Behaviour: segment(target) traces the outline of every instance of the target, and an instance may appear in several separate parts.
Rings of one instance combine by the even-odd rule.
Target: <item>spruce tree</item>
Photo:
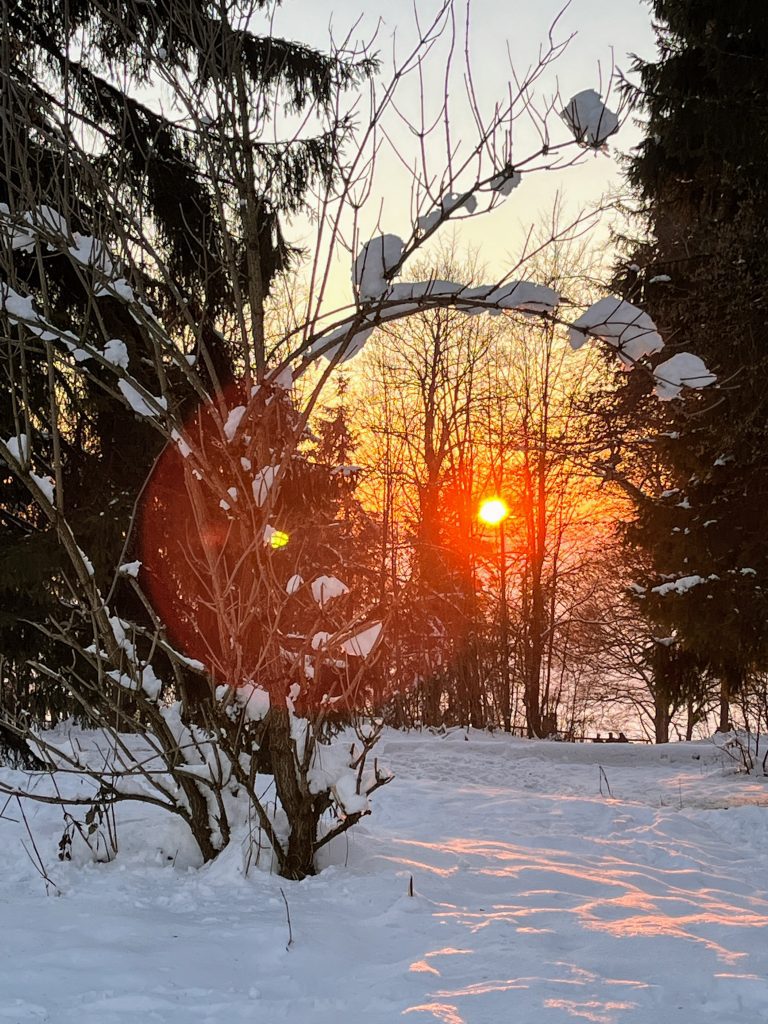
[[[66,4],[7,2],[1,11],[0,108],[5,142],[0,173],[0,283],[42,300],[56,325],[99,347],[108,337],[122,340],[135,378],[142,382],[142,366],[153,353],[153,341],[116,296],[95,293],[90,275],[45,240],[48,232],[95,238],[111,252],[152,239],[141,281],[130,281],[158,311],[165,331],[196,358],[212,392],[222,392],[244,373],[258,379],[268,360],[263,311],[274,277],[295,255],[282,237],[279,216],[298,212],[312,183],[332,177],[349,123],[331,111],[338,87],[353,86],[370,73],[372,61],[339,57],[255,31],[266,3],[207,5],[190,0],[127,3],[112,7],[84,0]],[[90,359],[87,374],[60,377],[56,390],[63,426],[59,452],[38,450],[37,457],[60,464],[66,484],[66,510],[81,547],[91,553],[98,583],[119,556],[138,493],[163,443],[154,430],[104,390],[111,376]],[[55,648],[38,629],[66,593],[61,550],[40,525],[34,502],[0,465],[4,487],[0,521],[0,643],[3,701],[34,707],[35,683],[24,663],[31,658],[55,662]],[[272,105],[294,118],[314,109],[326,115],[318,132],[280,142],[252,136],[252,123],[269,121]],[[34,401],[44,415],[50,401],[46,344],[4,329],[4,346],[24,345]],[[185,118],[150,98],[170,78],[189,80],[192,92],[219,108],[214,124],[202,107]],[[15,436],[19,428],[11,389],[0,394],[0,436]],[[120,210],[141,211],[145,240],[120,237]],[[46,684],[39,718],[73,709],[64,696]],[[174,393],[191,409],[197,399],[177,368],[168,368]],[[115,599],[127,618],[144,614],[124,584]],[[249,345],[229,344],[235,324],[249,333]],[[187,322],[179,323],[174,288],[183,296]],[[239,365],[234,352],[250,352],[250,366]],[[31,219],[37,231],[24,235]]]
[[[658,408],[654,462],[660,484],[657,492],[640,499],[627,538],[646,553],[648,569],[642,606],[658,628],[676,636],[681,648],[710,668],[721,684],[720,728],[727,728],[729,702],[753,672],[768,663],[768,396],[765,381],[768,364],[768,252],[764,243],[768,226],[768,7],[746,0],[653,0],[659,54],[655,61],[635,61],[641,84],[631,94],[645,122],[645,139],[627,162],[627,177],[638,206],[644,237],[630,245],[618,283],[624,295],[649,311],[669,345],[685,347],[702,357],[719,378],[718,391],[690,394]],[[650,383],[634,375],[623,389],[626,404],[648,416]]]

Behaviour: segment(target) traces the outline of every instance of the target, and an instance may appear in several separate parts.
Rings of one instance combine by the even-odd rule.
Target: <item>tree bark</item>
[[[280,876],[298,881],[315,874],[314,855],[318,817],[313,796],[301,771],[295,742],[291,734],[290,717],[286,707],[273,706],[269,713],[269,740],[271,761],[277,795],[289,822],[290,830],[287,848],[277,852]]]

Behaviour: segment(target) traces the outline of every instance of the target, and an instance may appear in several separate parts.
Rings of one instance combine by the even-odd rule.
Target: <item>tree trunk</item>
[[[655,744],[665,744],[669,742],[670,715],[668,705],[665,697],[661,699],[656,698],[655,703],[654,728],[655,732]]]
[[[541,702],[541,669],[543,661],[543,632],[544,604],[540,577],[538,574],[532,585],[531,618],[528,626],[529,634],[527,642],[527,658],[525,688],[525,697],[528,731],[529,737],[542,737]]]
[[[291,735],[290,718],[286,707],[273,706],[269,713],[269,741],[271,762],[277,796],[288,819],[290,832],[287,849],[277,850],[279,872],[282,877],[293,880],[301,880],[315,873],[314,857],[317,825],[315,802],[301,771],[295,742]]]
[[[720,689],[719,712],[719,723],[717,727],[717,732],[725,733],[729,732],[731,727],[730,718],[731,689],[728,675],[724,673],[721,682]]]
[[[702,718],[701,709],[697,707],[693,698],[689,698],[687,705],[686,734],[686,741],[691,742],[694,728]]]
[[[441,704],[443,691],[442,687],[441,676],[436,674],[424,682],[422,686],[423,701],[422,706],[422,725],[429,727],[436,727],[442,724]]]

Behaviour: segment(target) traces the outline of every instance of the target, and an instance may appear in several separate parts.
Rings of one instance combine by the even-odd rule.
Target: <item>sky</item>
[[[533,65],[555,19],[554,39],[562,42],[572,36],[565,51],[537,83],[537,103],[542,104],[559,93],[564,102],[583,89],[594,88],[604,95],[613,67],[629,72],[632,53],[651,59],[655,52],[650,7],[639,0],[573,0],[564,11],[561,0],[473,0],[470,9],[469,44],[474,85],[482,108],[489,111],[506,96],[511,64],[519,75]],[[494,271],[515,263],[528,230],[550,216],[556,194],[560,191],[567,215],[598,202],[603,193],[620,182],[616,151],[627,152],[640,138],[638,130],[628,121],[611,143],[609,155],[587,153],[579,166],[561,172],[529,174],[499,210],[459,225],[461,243],[479,250],[480,259]],[[438,0],[355,0],[335,0],[330,4],[309,3],[305,0],[288,0],[277,12],[274,30],[280,35],[324,47],[330,30],[338,40],[351,29],[358,40],[376,35],[375,47],[382,58],[382,82],[391,68],[393,50],[402,55],[416,39],[416,16],[423,25],[438,8]],[[397,157],[385,150],[380,157],[374,187],[360,225],[361,237],[384,231],[409,234],[411,189],[409,178]],[[464,41],[460,37],[450,87],[454,141],[461,139],[468,145],[476,133],[465,99],[463,56]],[[443,92],[448,47],[439,44],[425,63],[424,90],[427,106],[437,111]],[[407,163],[418,154],[413,137],[396,117],[388,123],[391,138]],[[518,122],[512,159],[529,155],[539,144],[525,117]],[[414,79],[405,80],[401,93],[400,109],[408,115],[418,109],[419,92]],[[348,266],[334,268],[334,292],[340,297],[348,287]],[[549,119],[553,139],[566,139],[567,131],[557,118]],[[433,152],[432,169],[444,163],[443,137]],[[459,36],[464,35],[465,0],[457,0]],[[294,230],[301,241],[309,241],[298,225]],[[617,97],[609,97],[609,106],[616,106]]]

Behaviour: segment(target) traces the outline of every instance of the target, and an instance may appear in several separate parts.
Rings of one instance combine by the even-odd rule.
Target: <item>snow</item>
[[[588,89],[573,96],[561,113],[561,117],[572,133],[577,142],[591,148],[601,148],[609,137],[618,131],[619,121],[617,115],[606,107],[596,90]]]
[[[512,281],[493,290],[487,297],[487,301],[497,304],[500,308],[525,312],[550,312],[560,303],[560,296],[556,291],[546,286],[525,281]]]
[[[295,574],[286,582],[286,593],[293,596],[302,586],[304,582],[303,578],[299,575]]]
[[[0,288],[0,306],[5,309],[11,319],[15,321],[33,321],[38,320],[31,297],[19,295],[8,283],[1,283]]]
[[[191,449],[189,445],[182,436],[175,428],[171,432],[171,440],[178,446],[181,456],[186,459],[191,453]]]
[[[506,197],[521,183],[522,179],[521,173],[510,168],[501,172],[491,180],[490,185],[492,190]]]
[[[322,608],[332,600],[336,598],[349,593],[348,587],[341,581],[333,576],[321,575],[314,580],[311,585],[312,594],[316,603]]]
[[[655,393],[658,398],[663,401],[671,400],[679,396],[683,387],[698,389],[706,387],[716,382],[716,376],[709,371],[701,358],[693,354],[685,352],[680,352],[655,367],[654,372],[654,378],[656,382]]]
[[[272,382],[274,386],[286,391],[292,391],[294,384],[294,374],[293,369],[290,365],[286,365],[273,379]]]
[[[254,499],[258,507],[262,506],[266,500],[273,485],[279,467],[273,466],[267,466],[258,471],[253,477],[252,488]]]
[[[336,784],[341,777],[349,771],[350,763],[350,745],[345,742],[336,742],[329,744],[318,744],[315,750],[308,774],[308,784],[311,793],[317,794],[328,790]]]
[[[372,239],[363,246],[353,265],[353,283],[359,298],[362,302],[380,299],[387,291],[390,285],[386,274],[399,262],[403,249],[403,239],[393,234],[385,234]]]
[[[155,673],[151,665],[145,664],[137,668],[135,676],[116,670],[110,670],[105,674],[118,685],[125,689],[132,691],[138,690],[140,684],[142,690],[149,700],[156,701],[160,694],[162,683]],[[129,652],[133,653],[133,646],[129,644]]]
[[[4,244],[9,244],[12,250],[26,251],[30,249],[34,246],[34,235],[25,229],[19,227],[14,224],[14,218],[7,204],[0,202],[0,228],[7,239],[7,243],[4,238]]]
[[[158,415],[158,410],[150,405],[136,388],[128,381],[124,379],[120,379],[117,383],[118,388],[128,403],[131,409],[139,416],[153,418]],[[158,408],[164,412],[167,408],[167,400],[163,397],[150,396],[152,400]]]
[[[665,596],[670,593],[683,594],[694,587],[705,582],[704,578],[696,574],[681,577],[675,580],[669,581],[651,588],[653,593],[657,593],[661,596]]]
[[[339,362],[345,362],[355,356],[363,347],[374,331],[374,326],[367,326],[368,319],[367,316],[357,328],[347,323],[335,329],[330,333],[317,339],[310,348],[310,354],[317,350],[322,348],[322,357],[331,362],[342,351]]]
[[[78,547],[78,553],[89,576],[93,577],[95,573],[94,567],[92,562],[82,549]]]
[[[128,303],[133,303],[137,301],[133,289],[124,277],[120,277],[103,284],[99,284],[94,290],[94,297],[104,297],[119,298]],[[141,302],[142,308],[147,309]]]
[[[141,561],[137,560],[132,562],[124,563],[119,567],[118,572],[122,575],[137,579],[142,565]]]
[[[115,268],[110,256],[102,242],[92,236],[84,235],[74,232],[74,244],[69,247],[68,251],[75,261],[87,266],[93,266],[110,276],[114,274]]]
[[[48,476],[41,476],[34,473],[30,473],[31,478],[42,492],[51,506],[54,506],[55,488],[55,483],[52,477]]]
[[[253,683],[248,683],[236,689],[236,701],[243,709],[246,720],[253,722],[261,721],[266,715],[269,710],[270,704],[269,694],[262,688]]]
[[[477,200],[474,194],[470,193],[456,193],[450,192],[441,198],[441,208],[447,215],[460,209],[465,209],[469,214],[474,213],[477,207]]]
[[[205,671],[205,666],[201,661],[186,656],[177,651],[172,648],[169,648],[176,660],[190,668],[196,671],[201,672]]]
[[[470,215],[477,209],[477,200],[473,193],[460,193],[448,192],[442,197],[438,206],[427,213],[417,218],[417,228],[423,234],[431,231],[444,220],[450,217],[450,215],[464,208]],[[506,183],[506,176],[502,184],[502,189]]]
[[[427,213],[422,215],[417,218],[417,227],[420,232],[425,233],[432,231],[440,222],[444,216],[443,210],[438,206]]]
[[[0,204],[0,215],[3,227],[10,235],[11,249],[28,250],[33,247],[37,235],[55,236],[58,241],[72,238],[72,243],[67,245],[67,251],[74,261],[84,266],[95,267],[108,276],[115,274],[115,266],[104,244],[92,236],[75,232],[70,235],[69,227],[65,218],[60,212],[51,206],[42,205],[20,216],[25,228],[14,227],[7,204]],[[97,294],[106,294],[103,287]],[[122,294],[122,286],[117,290]]]
[[[2,929],[0,933],[0,1019],[11,1024],[204,1024],[274,1022],[289,1024],[392,1024],[397,1021],[431,1024],[724,1024],[763,1020],[768,999],[768,915],[766,785],[725,771],[722,754],[709,742],[656,747],[532,742],[458,731],[444,737],[386,732],[380,753],[397,777],[371,799],[373,814],[327,850],[325,871],[298,884],[253,869],[245,876],[245,840],[236,839],[214,864],[201,869],[186,829],[172,816],[143,804],[117,806],[117,860],[102,864],[57,861],[62,813],[55,807],[26,803],[25,810],[36,845],[62,897],[49,897],[26,852],[30,840],[17,809],[9,806],[0,820]],[[343,758],[331,747],[315,769],[348,784]],[[613,799],[599,794],[599,767],[609,779]],[[283,889],[290,911],[293,942],[289,949]],[[3,779],[23,780],[24,774],[1,769]]]
[[[625,365],[630,366],[643,357],[663,349],[664,343],[649,315],[630,303],[609,295],[593,304],[569,327],[569,340],[573,349],[579,349],[590,336],[602,340],[617,350],[620,358]]]
[[[334,798],[345,814],[363,813],[369,811],[369,800],[365,794],[358,792],[357,777],[355,771],[347,770],[336,779],[331,791]]]
[[[382,630],[382,622],[377,622],[372,624],[363,630],[351,637],[342,644],[342,649],[346,654],[364,658],[368,657],[374,648],[378,640]]]
[[[246,407],[241,405],[234,408],[228,413],[227,419],[224,425],[224,432],[225,436],[230,443],[233,439],[246,411]]]
[[[91,353],[85,349],[71,343],[65,339],[64,340],[67,348],[77,364],[84,362],[91,357]]]
[[[29,439],[25,433],[21,433],[18,437],[12,436],[5,440],[4,443],[12,457],[21,464],[25,464],[29,457],[30,451]]]
[[[42,205],[24,215],[25,222],[39,230],[66,237],[69,235],[69,229],[65,218],[59,211],[48,205]]]
[[[159,698],[162,682],[156,675],[151,665],[147,664],[142,667],[142,687],[149,700],[155,701]]]
[[[129,358],[127,348],[124,342],[120,339],[111,339],[105,344],[102,355],[104,359],[114,365],[124,369],[128,369],[129,363]]]
[[[425,297],[448,296],[457,296],[465,290],[465,286],[459,282],[436,279],[431,279],[421,282],[404,282],[393,285],[387,297],[404,303],[413,302]]]

